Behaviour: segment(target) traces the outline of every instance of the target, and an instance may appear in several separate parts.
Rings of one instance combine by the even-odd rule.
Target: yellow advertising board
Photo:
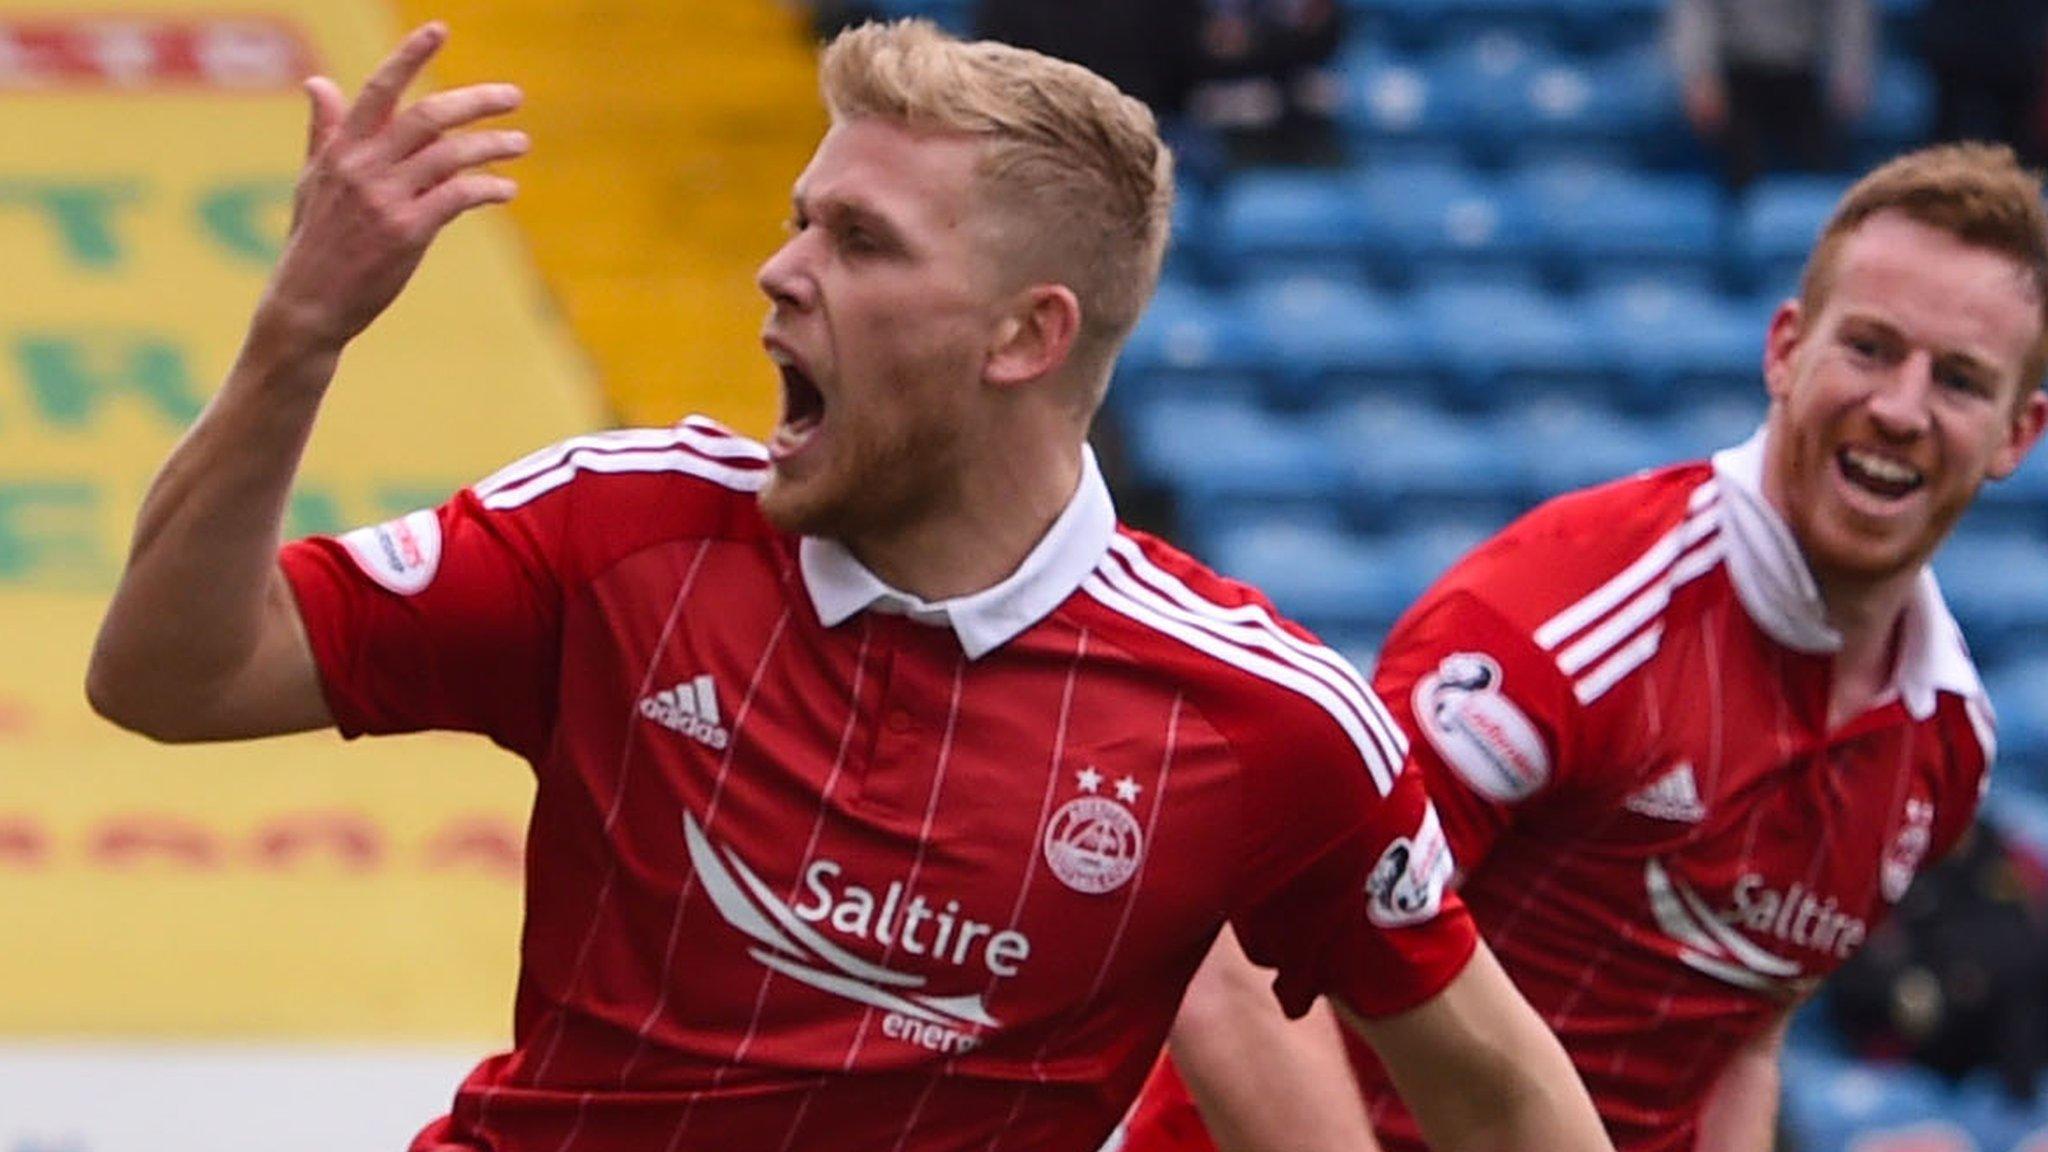
[[[87,650],[149,476],[226,370],[284,231],[306,110],[296,82],[309,66],[356,84],[398,31],[383,5],[329,0],[226,1],[187,11],[137,0],[0,0],[0,544],[0,1036],[142,1035],[494,1039],[507,1032],[519,902],[518,853],[531,786],[523,766],[479,741],[437,736],[345,745],[331,734],[236,746],[166,749],[120,734],[88,714],[81,688]],[[292,503],[293,532],[332,531],[430,504],[522,453],[598,422],[594,388],[507,219],[489,211],[457,223],[438,243],[400,304],[347,354]]]

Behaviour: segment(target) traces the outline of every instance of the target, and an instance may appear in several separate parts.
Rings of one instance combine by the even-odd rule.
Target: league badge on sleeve
[[[1454,861],[1434,806],[1425,807],[1422,822],[1413,837],[1400,837],[1387,846],[1367,879],[1368,917],[1378,927],[1393,928],[1422,923],[1434,917],[1440,909],[1442,897],[1454,871]]]
[[[1417,723],[1440,756],[1474,791],[1498,803],[1514,803],[1531,797],[1547,783],[1551,770],[1549,755],[1539,732],[1519,706],[1502,692],[1503,675],[1498,663],[1484,653],[1460,652],[1446,656],[1435,671],[1417,682],[1412,701]]]
[[[360,569],[378,584],[396,594],[410,596],[424,590],[433,580],[441,554],[442,539],[437,512],[426,508],[382,524],[353,530],[339,538]]]

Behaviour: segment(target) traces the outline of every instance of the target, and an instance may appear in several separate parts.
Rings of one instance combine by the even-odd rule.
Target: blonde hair
[[[1924,148],[1892,160],[1863,177],[1842,196],[1806,263],[1799,290],[1802,309],[1808,317],[1817,316],[1832,291],[1841,249],[1850,235],[1873,215],[1895,211],[1919,223],[1945,232],[1967,244],[1989,250],[2012,259],[2025,273],[2036,299],[2040,328],[2023,366],[2023,384],[2040,385],[2048,368],[2048,211],[2043,211],[2041,178],[2021,167],[2013,151],[2005,145],[1962,143]]]
[[[924,20],[860,25],[836,37],[823,54],[820,71],[822,97],[834,120],[877,118],[916,129],[969,134],[986,141],[977,175],[985,193],[1023,219],[1016,257],[1040,260],[1082,303],[1081,350],[1107,364],[1142,312],[1156,286],[1167,240],[1173,195],[1172,157],[1148,108],[1100,76],[1078,65],[1000,43],[958,41]]]

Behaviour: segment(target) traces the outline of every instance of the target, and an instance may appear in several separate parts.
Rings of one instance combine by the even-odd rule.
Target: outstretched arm
[[[1462,972],[1436,997],[1411,1010],[1380,1019],[1361,1019],[1337,1004],[1338,1016],[1375,1048],[1408,1109],[1415,1117],[1430,1147],[1452,1152],[1526,1152],[1535,1148],[1563,1152],[1613,1152],[1586,1092],[1557,1039],[1518,992],[1485,944],[1480,945]]]
[[[1288,1021],[1273,998],[1270,975],[1246,958],[1233,932],[1226,928],[1189,988],[1172,1033],[1170,1052],[1216,1146],[1224,1152],[1307,1152],[1311,1150],[1374,1152],[1379,1147],[1372,1135],[1336,1024],[1326,1003],[1320,1001],[1300,1020]]]
[[[286,500],[316,415],[344,347],[397,297],[441,227],[471,208],[512,198],[514,183],[479,167],[524,154],[527,139],[516,131],[454,131],[516,108],[521,94],[510,85],[488,84],[435,93],[399,111],[400,96],[445,41],[446,28],[432,23],[411,33],[378,68],[351,105],[332,81],[318,76],[305,84],[312,105],[306,163],[298,180],[290,235],[226,381],[160,470],[143,502],[125,571],[101,627],[88,672],[87,693],[96,711],[123,726],[164,741],[233,739],[321,727],[331,722],[295,602],[276,564]]]

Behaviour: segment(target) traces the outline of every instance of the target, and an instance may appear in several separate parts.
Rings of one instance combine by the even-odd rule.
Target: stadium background
[[[295,79],[311,66],[356,83],[407,22],[443,16],[456,31],[435,82],[513,78],[530,94],[518,122],[536,138],[515,207],[457,224],[396,310],[349,355],[292,509],[299,530],[338,529],[420,506],[545,441],[612,421],[660,423],[700,410],[757,433],[774,418],[750,272],[775,242],[788,186],[820,128],[802,17],[772,0],[90,0],[0,0],[0,698],[0,1152],[160,1152],[398,1147],[508,1027],[526,779],[522,767],[475,741],[430,737],[346,747],[327,735],[224,749],[158,749],[92,720],[80,696],[85,653],[147,477],[224,370],[281,232],[305,114]],[[1391,616],[1462,548],[1541,495],[1739,439],[1762,411],[1755,375],[1763,322],[1840,182],[1774,178],[1731,200],[1699,172],[1653,41],[1658,0],[1351,0],[1339,123],[1360,161],[1339,169],[1240,172],[1188,188],[1168,283],[1132,346],[1114,394],[1126,496],[1179,508],[1178,535],[1217,565],[1267,586],[1284,605],[1366,663]],[[2037,460],[1971,518],[1942,571],[1989,672],[2003,727],[1993,818],[2048,847],[2048,461]],[[2006,1105],[1989,1087],[1849,1061],[1823,1026],[1801,1027],[1788,1066],[1787,1120],[1815,1152],[2048,1149],[2048,1111]],[[1926,83],[1905,59],[1914,8],[1887,3],[1888,58],[1856,150],[1867,161],[1918,138],[1927,112]],[[962,0],[884,4],[965,24]]]

